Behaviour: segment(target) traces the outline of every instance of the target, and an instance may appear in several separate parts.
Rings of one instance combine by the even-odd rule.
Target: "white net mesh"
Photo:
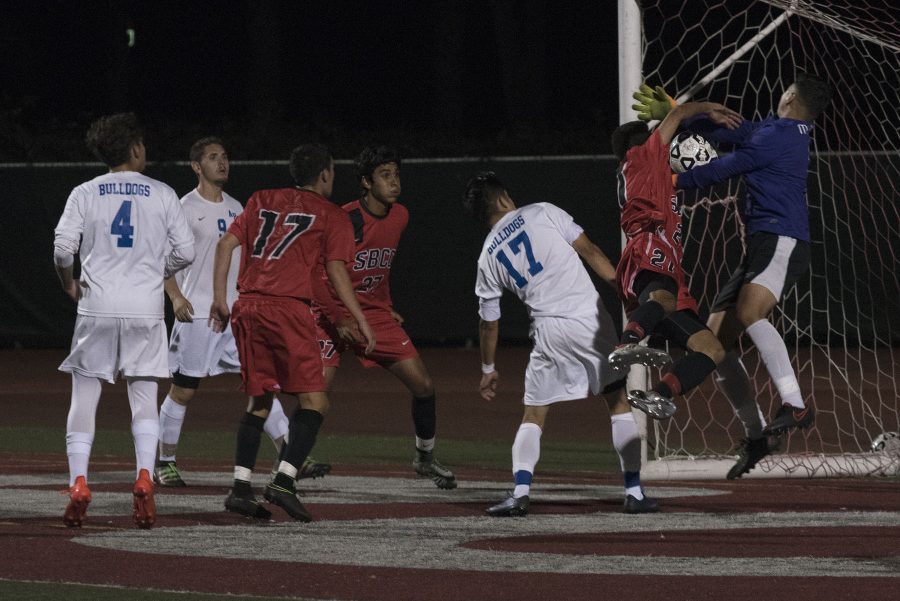
[[[824,75],[836,90],[832,104],[817,120],[811,157],[808,196],[812,242],[812,269],[779,305],[771,319],[785,337],[806,402],[816,406],[816,428],[784,437],[780,456],[761,464],[760,471],[779,469],[809,476],[816,472],[876,473],[888,462],[896,470],[897,458],[870,452],[871,440],[882,432],[900,430],[898,379],[900,370],[900,200],[900,5],[891,0],[678,2],[659,0],[643,2],[644,82],[664,86],[670,94],[681,95],[694,89],[693,98],[723,102],[749,119],[762,119],[772,113],[783,90],[800,70]],[[702,311],[706,312],[718,289],[740,263],[744,243],[734,201],[744,193],[739,180],[685,199],[685,268]],[[677,415],[651,432],[651,458],[718,456],[732,454],[744,431],[711,379],[681,403]],[[764,415],[772,416],[780,400],[756,351],[745,336],[741,351]],[[784,13],[789,9],[794,13],[704,86],[697,84]],[[861,467],[821,461],[821,456],[850,454]]]

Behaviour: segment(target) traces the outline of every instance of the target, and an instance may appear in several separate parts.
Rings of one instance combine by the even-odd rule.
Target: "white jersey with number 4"
[[[599,296],[580,258],[571,243],[584,232],[567,212],[550,203],[538,203],[524,206],[508,213],[494,225],[487,237],[478,262],[476,293],[480,301],[480,316],[487,321],[494,321],[500,318],[499,301],[504,288],[510,290],[523,301],[533,319],[544,317],[569,317],[593,313],[597,309]]]
[[[81,273],[81,296],[77,310],[79,315],[131,318],[162,318],[164,314],[163,281],[166,256],[170,249],[182,249],[193,245],[193,238],[176,194],[168,185],[133,171],[122,171],[104,174],[76,187],[70,195],[55,231],[57,240],[63,239],[80,247]]]
[[[223,192],[223,200],[219,202],[212,202],[203,198],[195,188],[181,199],[182,208],[194,236],[195,258],[193,263],[176,274],[177,282],[182,293],[194,309],[194,319],[204,319],[208,317],[213,295],[212,285],[215,250],[219,240],[234,220],[243,210],[241,204],[231,196]],[[240,249],[236,249],[232,259],[227,281],[227,302],[230,307],[237,298],[237,276],[240,264]]]

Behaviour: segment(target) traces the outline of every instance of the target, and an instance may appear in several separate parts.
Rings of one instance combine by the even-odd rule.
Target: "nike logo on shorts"
[[[411,341],[408,339],[402,342],[401,341],[401,345],[405,346],[406,345]]]

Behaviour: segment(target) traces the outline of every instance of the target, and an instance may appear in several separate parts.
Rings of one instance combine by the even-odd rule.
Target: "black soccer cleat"
[[[314,461],[311,457],[307,457],[297,474],[296,480],[305,479],[314,479],[322,477],[330,473],[332,467],[331,464]]]
[[[457,488],[457,484],[454,473],[435,459],[432,452],[424,452],[417,450],[413,465],[415,472],[419,475],[431,479],[438,488],[449,490]]]
[[[624,502],[623,512],[627,514],[635,514],[654,513],[658,512],[660,508],[657,500],[644,495],[643,499],[639,500],[631,494],[627,495]]]
[[[308,522],[312,521],[312,516],[298,498],[296,492],[292,487],[289,489],[278,485],[273,482],[267,485],[264,492],[264,498],[269,502],[280,507],[291,517],[298,521],[304,522]]]
[[[739,451],[739,457],[736,463],[727,473],[726,479],[731,480],[739,478],[744,474],[749,473],[757,464],[762,459],[770,454],[772,450],[766,437],[755,439],[743,438]]]
[[[785,432],[791,429],[804,429],[810,427],[814,421],[815,417],[815,412],[811,406],[806,406],[802,410],[788,404],[783,404],[778,410],[772,421],[762,431],[764,435],[777,435]]]
[[[263,506],[253,497],[236,496],[232,490],[226,498],[224,505],[226,510],[230,512],[238,513],[245,516],[261,519],[269,519],[272,515],[270,511]]]
[[[175,461],[158,461],[155,467],[153,475],[154,482],[163,487],[186,487],[186,483],[184,482],[178,469]]]
[[[516,498],[511,493],[507,493],[507,498],[486,510],[487,515],[494,517],[523,517],[527,515],[530,503],[529,495]]]

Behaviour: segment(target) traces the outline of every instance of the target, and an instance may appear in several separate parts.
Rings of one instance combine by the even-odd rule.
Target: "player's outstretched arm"
[[[192,317],[194,313],[193,307],[189,301],[182,293],[174,276],[170,276],[164,280],[164,287],[167,295],[172,303],[173,308],[173,312],[177,320],[181,322],[193,322]]]
[[[682,120],[701,114],[706,114],[719,124],[729,129],[736,129],[741,125],[742,121],[740,114],[718,103],[702,102],[689,102],[678,106],[671,110],[658,128],[661,141],[665,146],[669,144],[677,132]]]
[[[479,388],[482,398],[486,400],[491,400],[495,397],[497,384],[499,379],[499,374],[494,366],[495,362],[496,352],[499,335],[499,321],[485,321],[483,318],[480,322],[479,334],[480,332],[480,350],[482,366],[482,374]]]
[[[227,278],[231,263],[233,251],[240,245],[239,239],[231,233],[225,233],[219,240],[216,247],[213,269],[213,299],[210,310],[209,325],[215,332],[223,332],[227,326],[230,313],[230,308],[227,302]]]
[[[364,315],[358,301],[349,276],[345,262],[340,260],[326,261],[326,272],[332,284],[339,299],[358,323],[360,332],[366,338],[366,354],[372,352],[376,344],[375,336]]]
[[[573,241],[572,246],[583,260],[590,266],[593,271],[615,291],[616,289],[616,275],[615,268],[600,248],[595,245],[583,232]]]

